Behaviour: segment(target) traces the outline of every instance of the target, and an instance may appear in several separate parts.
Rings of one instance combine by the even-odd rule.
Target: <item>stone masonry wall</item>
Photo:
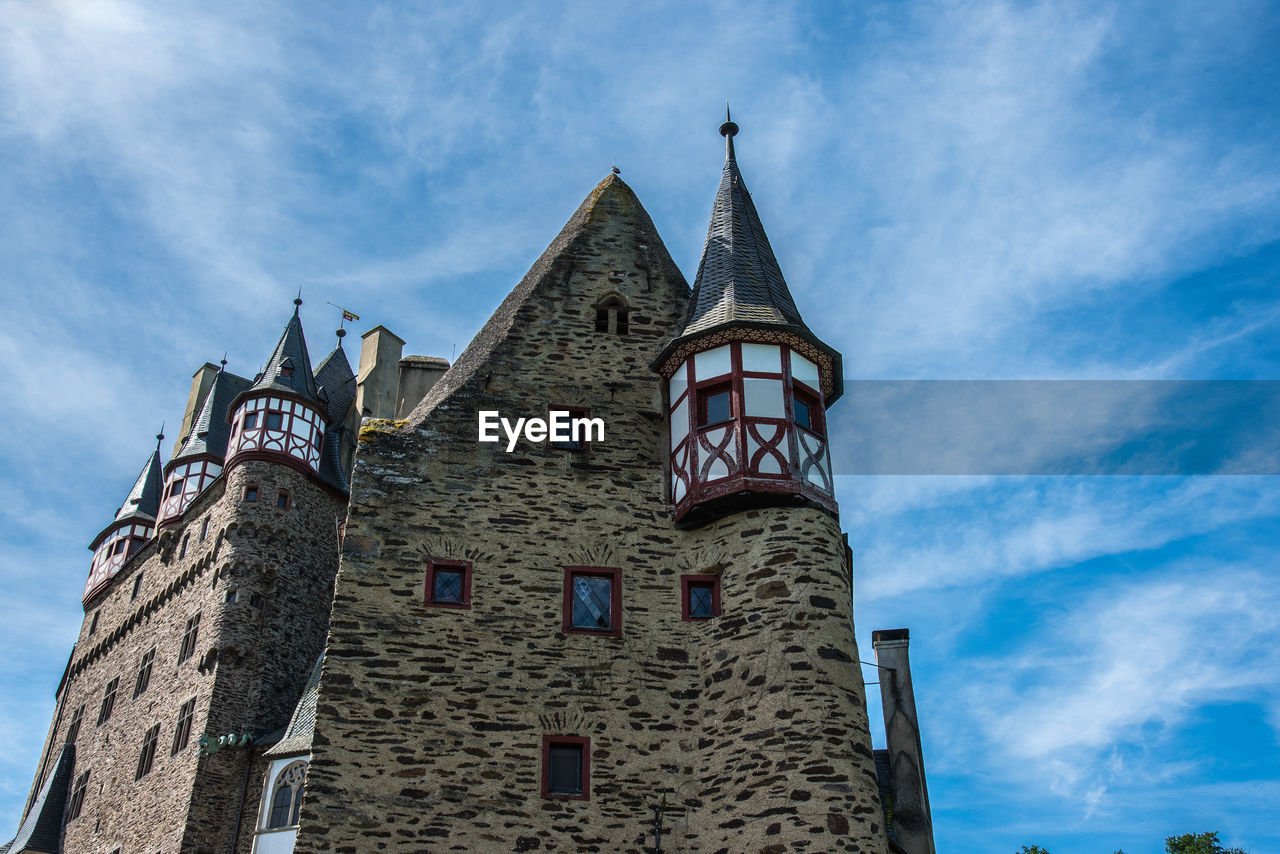
[[[837,524],[816,508],[775,508],[742,513],[695,531],[676,531],[666,499],[666,430],[660,383],[647,364],[682,321],[688,290],[635,196],[616,178],[608,178],[595,192],[407,424],[367,424],[363,432],[323,677],[298,853],[390,851],[648,851],[653,843],[654,808],[664,801],[664,851],[885,851],[850,613],[850,583]],[[513,454],[476,441],[476,410],[495,409],[508,417],[541,415],[556,405],[587,407],[606,422],[606,438],[583,453],[521,442]],[[561,632],[566,566],[614,567],[622,571],[621,637]],[[545,799],[540,792],[543,735],[590,737],[590,799]],[[423,603],[427,558],[472,561],[471,609],[438,608]],[[681,621],[681,574],[721,574],[723,616],[707,623]],[[595,332],[595,303],[614,290],[632,305],[628,335]]]
[[[64,744],[75,708],[84,703],[74,777],[90,770],[90,783],[80,817],[67,824],[63,849],[72,852],[149,851],[195,852],[212,845],[226,852],[243,785],[246,751],[226,751],[212,757],[200,757],[196,740],[203,731],[265,733],[285,725],[324,639],[332,581],[336,568],[336,528],[346,502],[289,468],[254,461],[235,468],[192,504],[178,525],[164,529],[89,603],[63,691],[63,709],[49,740],[52,745]],[[171,755],[179,707],[193,697],[197,700],[188,747]],[[251,776],[238,852],[249,852],[261,780]],[[161,725],[152,772],[134,781],[144,733],[155,724]],[[187,619],[198,611],[201,616],[196,652],[184,662],[177,662]],[[105,684],[119,676],[114,713],[101,727],[96,724]],[[137,698],[132,697],[140,658],[155,648],[149,688]],[[241,501],[241,487],[250,477],[260,485],[259,501],[251,505]],[[274,509],[275,489],[289,489],[294,500],[288,511]],[[250,593],[262,595],[261,607],[251,604]],[[225,602],[229,589],[237,590],[236,603]],[[143,577],[136,598],[132,593],[139,574]],[[208,517],[208,536],[199,536]]]

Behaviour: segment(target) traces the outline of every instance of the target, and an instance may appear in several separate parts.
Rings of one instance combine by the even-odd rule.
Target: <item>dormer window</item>
[[[279,374],[283,378],[291,378],[293,373],[293,366],[285,365],[280,368]]]
[[[627,334],[629,330],[629,306],[624,297],[616,293],[611,293],[605,297],[597,304],[595,326],[596,332],[623,335]]]

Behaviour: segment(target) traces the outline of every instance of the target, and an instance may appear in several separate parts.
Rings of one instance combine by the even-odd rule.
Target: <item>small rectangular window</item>
[[[242,500],[246,502],[252,502],[257,501],[258,495],[258,486],[255,484],[248,484],[243,487]]]
[[[143,655],[139,668],[135,682],[135,689],[133,693],[133,698],[137,698],[147,690],[152,670],[156,649],[154,647]]]
[[[681,577],[682,599],[682,619],[687,621],[711,619],[720,615],[720,576],[708,575],[685,575]]]
[[[280,430],[282,427],[282,413],[273,411],[266,413],[265,422],[265,428],[271,430]]]
[[[184,478],[177,478],[171,482],[167,497],[171,498],[181,494],[184,481]]]
[[[796,424],[801,427],[820,436],[824,434],[821,409],[816,398],[811,395],[796,389],[793,395],[793,408]]]
[[[238,591],[235,589],[230,589],[226,591],[224,600],[225,604],[233,604],[237,602],[238,596]]]
[[[590,409],[582,407],[553,406],[548,409],[548,423],[553,431],[548,438],[549,444],[553,447],[565,450],[581,451],[587,449],[591,436],[591,430],[587,424],[580,424],[575,432],[574,421],[581,419],[589,419]],[[559,425],[564,422],[553,421],[552,412],[568,412],[568,426],[563,428]],[[567,439],[558,441],[556,429],[567,435]]]
[[[184,559],[187,553],[189,542],[189,533],[184,535],[180,546],[179,555],[179,559]]]
[[[66,739],[66,743],[73,744],[77,741],[82,723],[86,705],[82,704],[74,710],[67,732]]]
[[[595,633],[617,636],[621,635],[621,570],[614,568],[584,567],[566,567],[562,630],[567,633]]]
[[[467,609],[471,607],[470,595],[471,589],[471,562],[445,559],[428,559],[427,564],[424,601],[425,605]]]
[[[287,510],[290,505],[290,496],[288,491],[284,490],[278,490],[276,498],[276,508],[282,510]]]
[[[149,774],[152,769],[157,746],[160,724],[154,724],[145,734],[139,756],[135,777],[135,781],[140,779]]]
[[[733,420],[731,384],[723,383],[703,390],[699,393],[698,402],[698,427],[705,427]]]
[[[543,740],[542,796],[549,798],[589,799],[590,739],[584,737],[547,735]]]
[[[113,712],[116,694],[118,687],[119,677],[114,677],[105,687],[97,722],[98,727],[107,722],[110,718]]]
[[[197,612],[186,621],[184,632],[178,657],[178,664],[183,663],[195,653],[201,615]]]
[[[72,789],[71,797],[68,807],[68,821],[75,820],[80,816],[85,798],[90,775],[90,771],[85,771],[76,779]]]
[[[100,610],[95,610],[92,615],[88,632],[89,635],[93,635],[96,631],[99,620]]]
[[[249,413],[244,416],[243,422],[245,430],[255,429],[257,425],[258,413]]]
[[[262,608],[264,604],[264,599],[259,593],[251,593],[249,599],[249,603],[251,607]]]
[[[181,706],[176,724],[171,752],[171,755],[175,755],[186,748],[189,742],[195,710],[196,698],[192,697]]]
[[[292,378],[293,370],[292,366],[285,365],[280,368],[280,376],[283,378]]]
[[[127,538],[123,538],[115,542],[113,549],[113,555],[119,555],[123,554],[128,544]]]
[[[136,599],[139,595],[144,575],[143,571],[139,570],[134,582],[131,595],[131,601]]]
[[[209,531],[211,519],[209,516],[206,516],[202,523],[199,539],[200,542],[204,542],[207,539]]]

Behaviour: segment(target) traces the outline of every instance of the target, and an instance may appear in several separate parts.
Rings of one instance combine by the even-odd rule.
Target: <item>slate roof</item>
[[[154,519],[158,513],[163,483],[159,450],[157,446],[140,473],[124,503],[119,509],[115,517],[116,521],[137,517]]]
[[[728,323],[745,323],[790,326],[809,332],[795,305],[738,166],[734,153],[732,134],[728,134],[726,159],[693,289],[689,315],[682,335],[689,336]]]
[[[896,831],[893,824],[894,794],[892,778],[891,755],[889,749],[877,749],[873,751],[873,756],[886,834],[891,842],[896,842]]]
[[[286,326],[263,372],[257,376],[250,391],[277,391],[294,394],[302,398],[319,404],[317,384],[313,373],[297,308],[302,302],[295,299],[295,311]],[[281,368],[286,366],[293,367],[291,376],[286,377],[281,374]]]
[[[343,467],[341,457],[341,446],[344,429],[340,427],[327,426],[325,430],[321,455],[318,471],[318,475],[321,479],[340,490],[349,493],[350,489]]]
[[[336,425],[342,424],[356,399],[357,379],[340,345],[322,359],[313,375],[319,389],[318,394],[325,402],[329,423]]]
[[[319,687],[324,658],[322,654],[313,666],[299,701],[281,739],[263,754],[267,757],[281,757],[310,752],[314,729]]]
[[[74,768],[75,748],[72,743],[62,748],[55,767],[42,788],[37,799],[26,815],[14,839],[0,848],[0,852],[40,852],[44,854],[61,854],[62,821]]]
[[[211,455],[220,459],[224,459],[231,432],[229,407],[233,400],[252,385],[251,381],[228,372],[224,369],[216,375],[207,393],[200,413],[182,447],[165,468],[169,470],[184,460],[203,455]]]

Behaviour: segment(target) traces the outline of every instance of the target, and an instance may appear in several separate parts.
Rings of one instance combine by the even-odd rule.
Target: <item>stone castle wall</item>
[[[62,711],[50,733],[50,745],[64,744],[75,708],[84,703],[73,778],[89,769],[90,781],[80,817],[66,824],[65,851],[171,851],[228,850],[250,752],[239,749],[201,758],[196,741],[201,733],[251,732],[260,735],[285,725],[323,641],[336,559],[336,529],[346,502],[290,468],[262,462],[240,464],[189,507],[180,525],[165,528],[89,604],[63,690]],[[237,853],[249,851],[261,777],[250,777]],[[188,747],[170,755],[180,706],[193,697],[197,700]],[[134,779],[144,734],[154,724],[161,726],[152,771],[140,780]],[[196,652],[182,663],[177,662],[188,617],[201,613]],[[118,675],[119,683],[112,717],[100,727],[96,723],[105,685]],[[135,700],[133,694],[140,658],[155,647],[150,686]],[[276,489],[289,490],[293,502],[287,511],[274,508]],[[242,485],[251,481],[259,485],[259,501],[243,502]],[[136,598],[132,593],[139,574],[143,577]],[[236,590],[236,602],[227,603],[227,591]],[[258,775],[264,767],[253,751]],[[208,537],[199,538],[208,517]]]
[[[695,531],[676,531],[666,499],[667,436],[660,384],[648,363],[683,320],[688,291],[638,202],[621,181],[606,179],[407,425],[367,424],[362,439],[325,666],[298,851],[645,851],[653,845],[654,808],[664,801],[664,851],[885,850],[852,624],[850,582],[837,523],[819,509],[777,508],[742,513]],[[587,407],[606,422],[606,438],[583,453],[524,443],[513,453],[476,441],[477,410],[494,408],[507,416],[542,416],[553,405]],[[568,565],[620,568],[623,592],[621,637],[561,632],[565,572]],[[570,800],[541,796],[543,735],[591,738],[590,799]],[[469,560],[472,566],[471,609],[437,608],[423,603],[428,558]],[[681,574],[721,574],[723,616],[710,622],[681,621]],[[615,290],[630,302],[629,332],[624,335],[595,332],[595,304]]]

